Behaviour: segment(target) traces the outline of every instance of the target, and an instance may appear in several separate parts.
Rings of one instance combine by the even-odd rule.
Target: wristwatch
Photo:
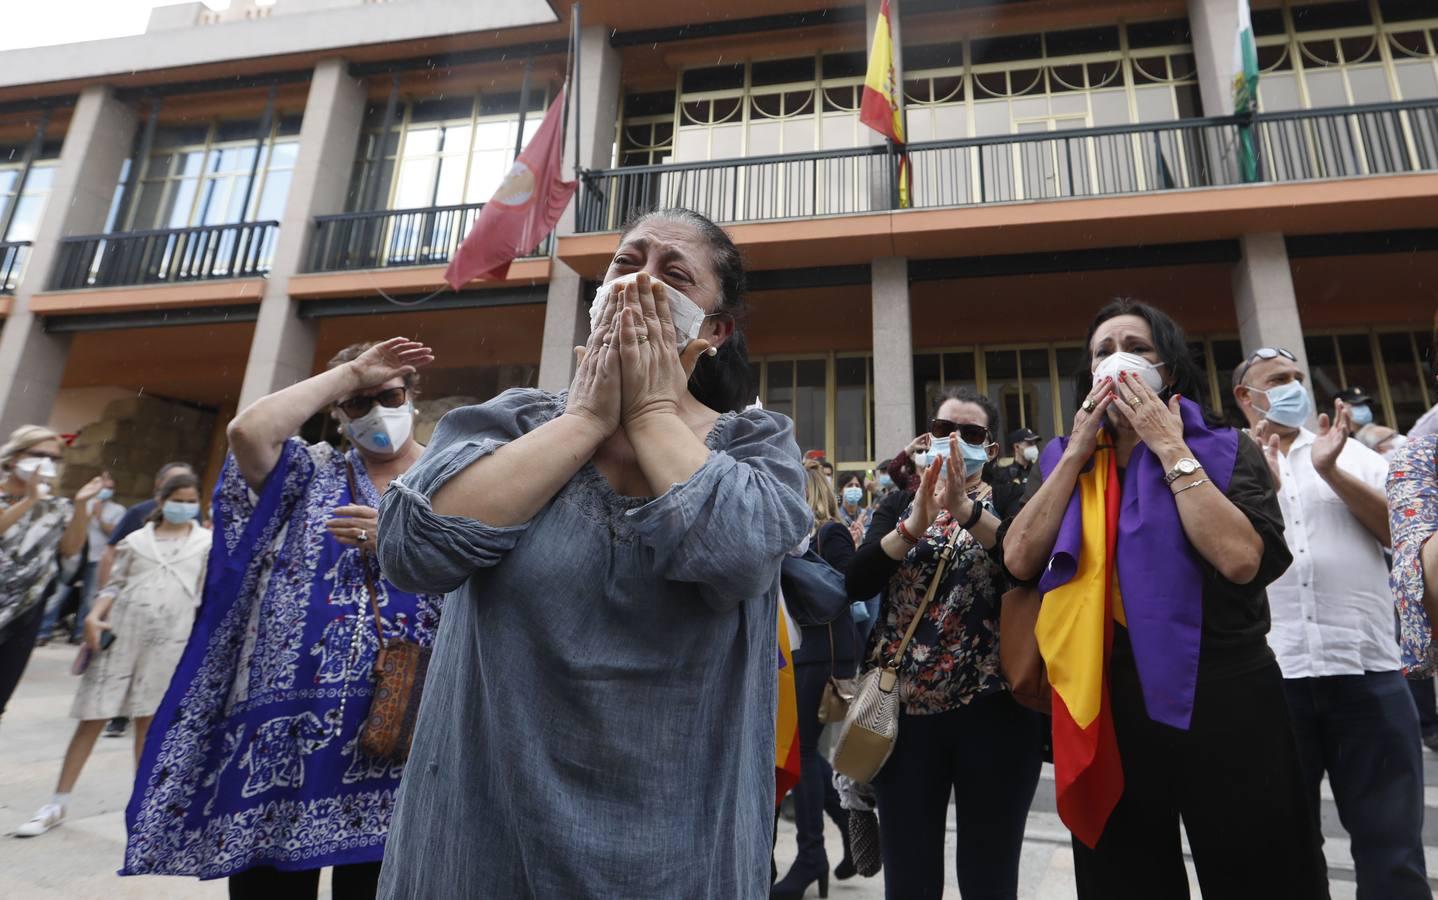
[[[1171,485],[1180,478],[1192,475],[1202,468],[1201,463],[1192,458],[1180,458],[1165,476],[1165,485]]]

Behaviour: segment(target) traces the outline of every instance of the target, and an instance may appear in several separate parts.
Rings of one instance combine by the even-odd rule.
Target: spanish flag
[[[1109,695],[1108,672],[1115,622],[1125,622],[1115,562],[1119,528],[1120,488],[1113,445],[1102,445],[1096,450],[1091,468],[1080,476],[1078,485],[1082,535],[1082,547],[1073,577],[1045,594],[1035,632],[1053,690],[1053,745],[1058,811],[1064,823],[1078,839],[1091,848],[1096,845],[1123,791],[1123,776]]]
[[[776,723],[776,752],[775,757],[776,779],[776,806],[799,781],[801,774],[796,687],[789,626],[782,601],[779,606],[777,625],[778,631],[778,701]]]
[[[889,0],[883,0],[875,29],[860,107],[860,122],[875,130],[899,146],[899,208],[908,208],[910,174],[907,155],[902,152],[906,137],[899,85],[893,62],[893,44]]]

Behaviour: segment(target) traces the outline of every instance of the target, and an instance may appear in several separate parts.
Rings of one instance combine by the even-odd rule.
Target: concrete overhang
[[[309,55],[371,45],[391,44],[434,37],[555,24],[559,19],[545,0],[429,0],[422,2],[396,2],[341,6],[313,3],[314,8],[270,17],[182,29],[163,29],[127,37],[8,51],[0,55],[0,89],[60,82],[88,82],[143,72],[298,54]]]

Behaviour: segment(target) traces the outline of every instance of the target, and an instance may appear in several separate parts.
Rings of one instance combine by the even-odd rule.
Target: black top
[[[990,481],[993,491],[992,501],[1001,520],[1012,518],[1022,507],[1031,470],[1015,462],[1008,465],[996,466],[992,469]]]
[[[1202,600],[1202,626],[1198,677],[1199,683],[1256,670],[1273,663],[1274,657],[1266,641],[1270,618],[1266,587],[1289,567],[1293,559],[1285,541],[1282,514],[1268,468],[1261,451],[1250,439],[1240,437],[1234,468],[1226,496],[1248,518],[1264,544],[1259,571],[1253,580],[1240,586],[1223,577],[1214,566],[1195,554],[1203,575]],[[1114,659],[1132,666],[1132,651],[1126,630],[1120,626],[1115,628]],[[1036,470],[1032,482],[1036,484],[1043,477]],[[1001,529],[1001,541],[1007,527]]]
[[[126,537],[144,527],[146,521],[158,505],[156,500],[150,499],[136,504],[129,508],[113,530],[107,542],[109,546],[117,546]]]
[[[794,652],[795,665],[812,664],[830,665],[830,631],[832,627],[834,665],[837,677],[849,677],[853,672],[858,655],[857,634],[850,609],[846,606],[839,616],[829,625],[801,627],[802,639],[800,648]],[[837,522],[831,522],[821,527],[813,539],[816,552],[828,563],[841,573],[846,571],[855,552],[852,536],[847,526]]]
[[[914,491],[895,490],[886,495],[875,508],[865,537],[845,571],[848,595],[851,601],[866,601],[883,592],[889,580],[901,565],[902,560],[894,560],[885,553],[880,544],[883,537],[895,529],[897,523],[912,502]]]

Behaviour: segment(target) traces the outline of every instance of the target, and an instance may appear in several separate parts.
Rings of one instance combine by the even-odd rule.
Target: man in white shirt
[[[1282,670],[1311,801],[1317,815],[1322,775],[1327,771],[1340,818],[1351,839],[1359,896],[1401,900],[1433,897],[1427,883],[1422,843],[1423,785],[1418,713],[1402,676],[1395,632],[1395,611],[1383,549],[1390,541],[1384,486],[1388,467],[1382,457],[1347,436],[1351,428],[1347,405],[1337,400],[1333,417],[1320,416],[1316,433],[1303,426],[1313,411],[1303,374],[1290,351],[1265,347],[1234,371],[1234,394],[1268,460],[1285,520],[1285,536],[1295,562],[1267,589],[1273,625],[1268,638]]]

